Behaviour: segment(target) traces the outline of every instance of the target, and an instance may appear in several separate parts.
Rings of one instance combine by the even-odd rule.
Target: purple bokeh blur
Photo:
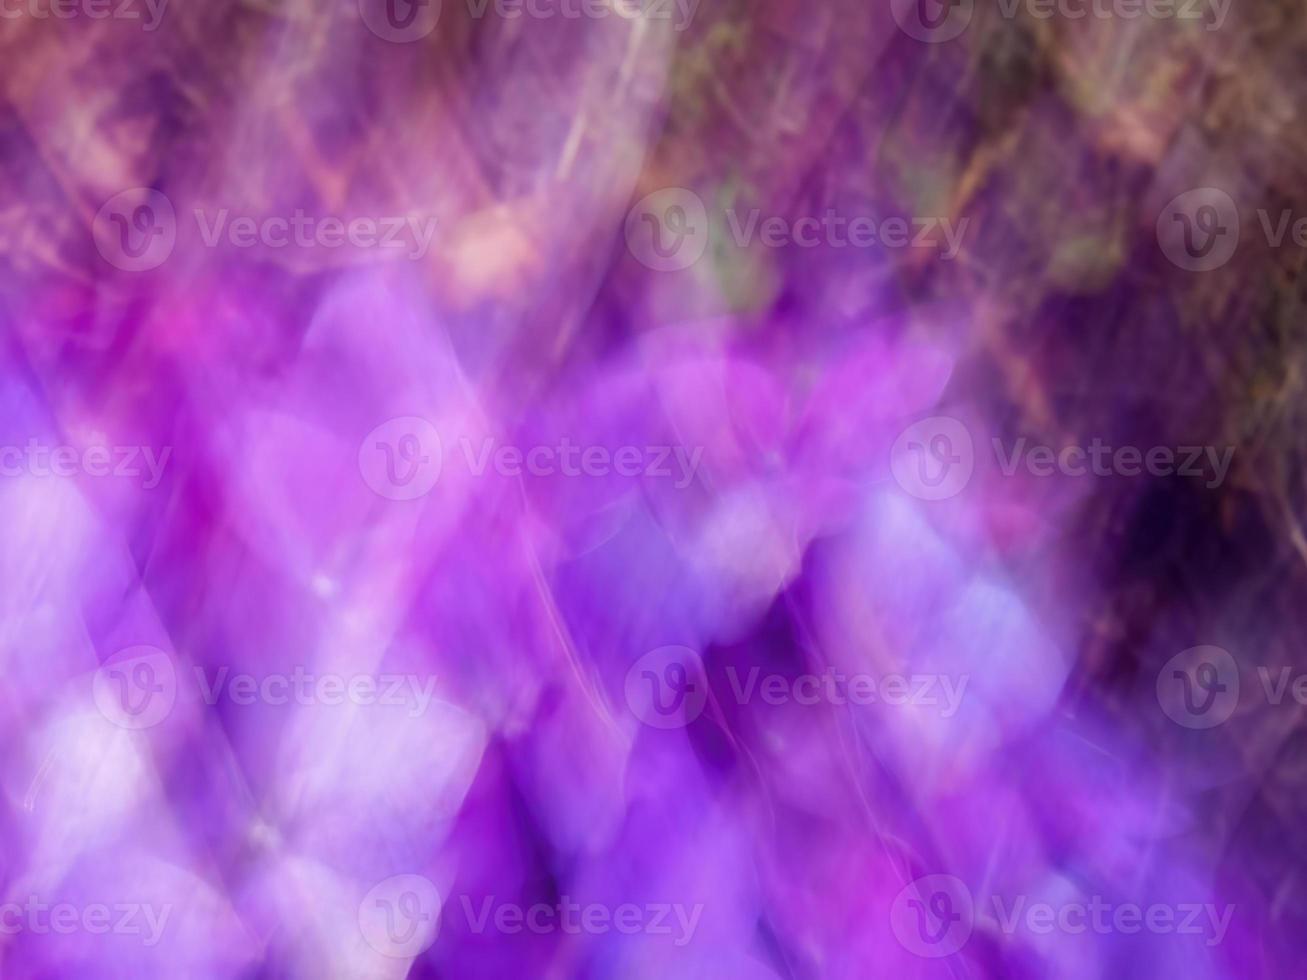
[[[1292,290],[1295,73],[1305,29],[1268,29],[1276,4],[889,0],[738,3],[709,0],[27,0],[4,7],[0,321],[0,978],[635,978],[1288,977],[1300,975],[1306,908],[1300,735],[1307,660],[1295,646],[1306,557],[1294,408],[1301,356]]]

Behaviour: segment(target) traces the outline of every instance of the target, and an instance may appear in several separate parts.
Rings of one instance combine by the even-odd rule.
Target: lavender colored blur
[[[0,976],[7,980],[558,978],[1281,978],[1301,975],[1307,907],[1303,717],[1307,705],[1303,261],[1307,251],[1305,15],[1279,0],[244,0],[8,0],[0,9],[0,326]]]

